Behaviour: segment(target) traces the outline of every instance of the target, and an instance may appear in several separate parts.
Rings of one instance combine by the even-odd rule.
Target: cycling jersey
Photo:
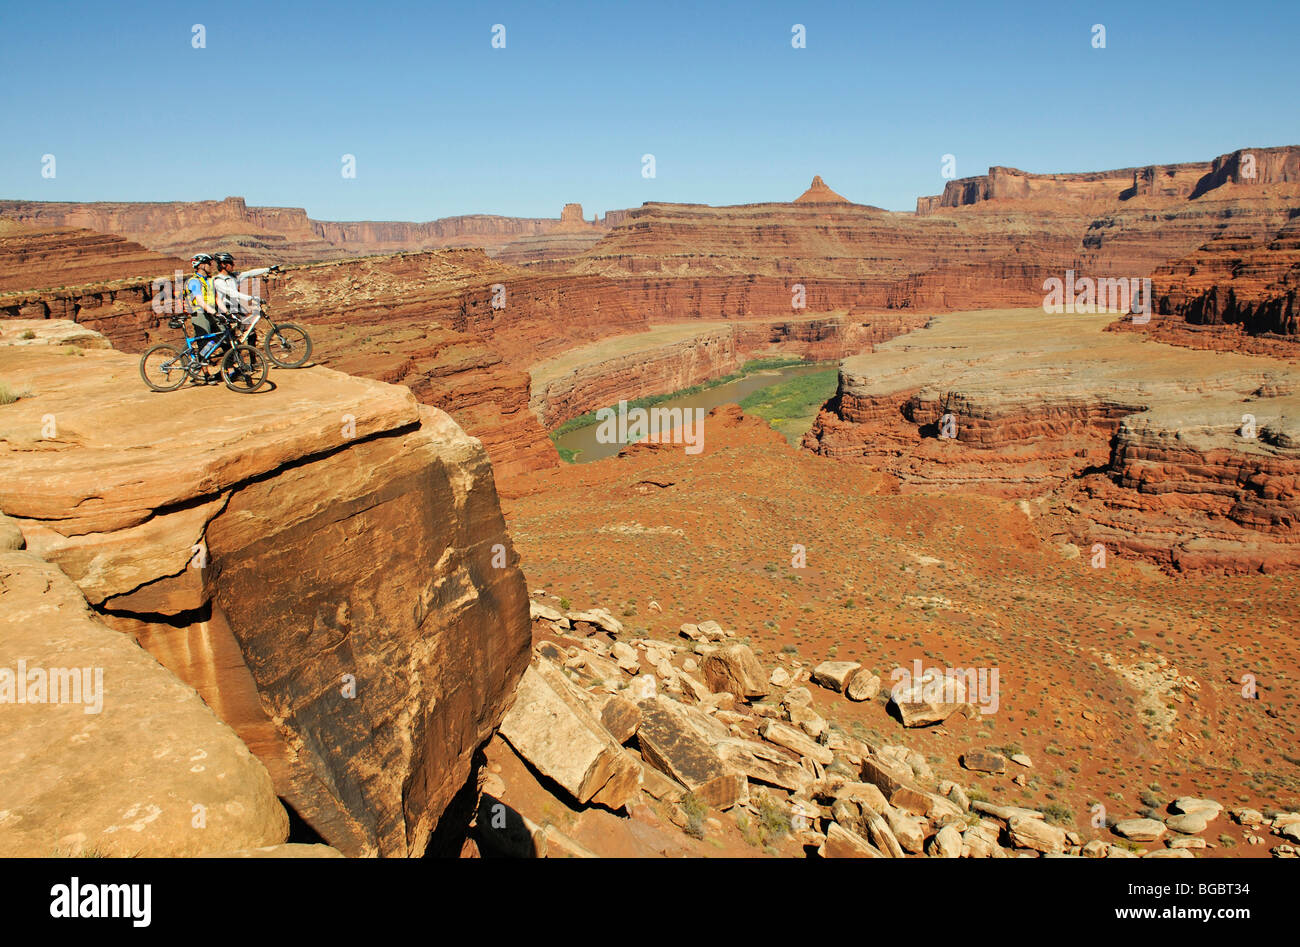
[[[216,296],[214,288],[210,280],[200,274],[195,274],[190,277],[186,285],[188,307],[192,313],[207,312],[216,309]]]

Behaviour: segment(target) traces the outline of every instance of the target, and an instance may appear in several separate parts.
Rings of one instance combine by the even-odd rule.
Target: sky
[[[1000,164],[1034,172],[1085,171],[1208,159],[1235,149],[1300,143],[1299,3],[1087,2],[698,2],[528,2],[76,3],[0,1],[0,199],[150,201],[246,198],[249,204],[304,207],[313,218],[425,220],[471,212],[556,218],[564,202],[581,202],[586,216],[654,201],[730,204],[791,200],[818,174],[847,199],[895,210],[913,210],[917,196],[942,192],[945,154],[961,178]],[[355,177],[344,177],[344,155],[355,156]],[[804,27],[804,48],[792,45],[796,23]],[[654,177],[644,175],[646,154],[654,156]]]

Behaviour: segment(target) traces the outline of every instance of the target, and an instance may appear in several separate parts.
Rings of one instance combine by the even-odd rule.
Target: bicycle
[[[299,368],[308,361],[312,351],[312,340],[305,329],[294,323],[277,323],[270,317],[268,304],[262,300],[247,319],[240,314],[232,313],[227,317],[237,321],[242,330],[237,337],[239,343],[257,347],[256,327],[264,320],[271,328],[262,341],[262,347],[272,363],[281,368]],[[271,267],[272,272],[279,272],[279,267]]]
[[[170,343],[159,343],[146,350],[140,358],[140,374],[145,383],[154,391],[164,392],[177,390],[188,381],[206,385],[212,381],[208,370],[214,367],[212,359],[225,346],[226,350],[218,366],[219,373],[228,388],[239,393],[252,393],[261,388],[266,381],[269,370],[268,359],[254,347],[240,343],[229,322],[218,317],[221,328],[218,332],[186,337],[184,346],[180,348]],[[184,316],[173,316],[167,321],[170,328],[185,329]]]

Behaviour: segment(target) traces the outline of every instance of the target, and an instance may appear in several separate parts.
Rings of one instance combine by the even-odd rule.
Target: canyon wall
[[[1156,343],[1136,333],[1106,332],[1111,315],[1052,315],[1028,310],[938,315],[928,327],[878,347],[875,353],[843,360],[838,394],[823,408],[802,446],[822,455],[866,464],[897,477],[904,492],[974,491],[1047,503],[1040,529],[1049,537],[1143,556],[1169,568],[1262,571],[1300,566],[1300,430],[1296,430],[1300,374],[1283,362],[1231,353],[1205,353]]]
[[[311,219],[303,208],[249,206],[242,197],[228,197],[221,201],[123,202],[82,202],[0,201],[0,217],[43,228],[83,228],[120,235],[166,255],[188,259],[194,252],[226,250],[251,264],[298,262],[454,246],[509,248],[514,259],[549,258],[562,248],[586,248],[609,228],[602,222],[583,220],[580,204],[568,204],[560,218],[518,218],[484,214],[463,215],[424,222],[390,221],[323,221]]]
[[[210,386],[153,394],[139,381],[136,358],[113,350],[24,345],[22,330],[48,332],[60,322],[2,322],[0,378],[24,396],[1,410],[0,507],[19,523],[29,549],[67,573],[103,621],[134,638],[204,699],[266,765],[278,794],[326,841],[348,855],[420,855],[438,830],[455,838],[467,817],[452,802],[475,774],[475,753],[495,730],[527,661],[530,635],[526,588],[498,506],[493,474],[483,448],[442,412],[419,404],[408,390],[317,367],[276,373],[274,387],[249,396]]]
[[[738,321],[665,342],[651,332],[642,347],[616,355],[603,355],[601,345],[575,350],[555,362],[534,366],[530,407],[548,430],[590,411],[626,400],[680,390],[733,373],[751,358],[791,354],[812,361],[828,361],[867,350],[875,344],[919,327],[925,320],[919,316],[852,314],[823,318],[770,321]]]
[[[1300,205],[1294,216],[1275,232],[1262,237],[1233,227],[1187,256],[1158,269],[1152,278],[1156,310],[1150,323],[1134,328],[1164,340],[1199,347],[1237,350],[1292,357],[1300,351]]]
[[[1007,167],[990,167],[986,174],[948,181],[941,195],[917,198],[917,214],[929,214],[941,208],[965,207],[992,201],[1021,201],[1037,199],[1062,204],[1123,201],[1142,196],[1195,199],[1227,184],[1262,185],[1300,182],[1300,146],[1266,148],[1248,148],[1221,155],[1211,161],[1149,166],[1096,172],[1034,174]]]
[[[83,229],[30,227],[0,218],[0,293],[32,289],[51,289],[95,282],[147,277],[171,271],[184,265],[181,260],[155,253],[142,246],[112,234]]]

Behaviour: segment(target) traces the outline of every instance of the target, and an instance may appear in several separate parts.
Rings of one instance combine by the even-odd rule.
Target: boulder
[[[853,676],[861,669],[862,665],[858,662],[838,661],[826,661],[816,666],[812,672],[812,681],[821,686],[837,692],[843,693]]]
[[[602,724],[618,743],[624,744],[634,736],[639,725],[641,716],[639,707],[633,702],[617,695],[611,695],[602,706],[600,718]]]
[[[984,815],[988,815],[1006,822],[1016,817],[1043,820],[1045,816],[1044,812],[1021,807],[1000,805],[984,801],[971,801],[971,810]]]
[[[1196,835],[1205,831],[1208,827],[1208,821],[1206,809],[1189,813],[1170,816],[1164,823],[1174,831],[1186,835]]]
[[[905,857],[903,849],[888,822],[879,812],[889,810],[886,805],[879,811],[868,809],[864,810],[862,817],[868,837],[886,857],[895,858],[901,858]]]
[[[686,794],[686,788],[660,771],[651,766],[644,765],[644,760],[639,754],[625,747],[624,752],[642,773],[642,791],[653,798],[664,802],[673,803],[679,802]]]
[[[769,684],[777,688],[783,688],[788,686],[791,682],[792,678],[788,671],[784,668],[779,666],[774,668],[769,676]]]
[[[781,704],[786,707],[797,706],[795,705],[808,706],[812,704],[812,695],[808,688],[802,686],[798,686],[789,689],[781,698]]]
[[[1008,836],[1016,847],[1029,849],[1045,853],[1063,853],[1066,845],[1066,833],[1064,829],[1034,818],[1014,817],[1008,821]]]
[[[562,628],[567,629],[571,627],[569,619],[559,610],[530,598],[529,603],[531,621],[547,620],[559,624]]]
[[[1006,771],[1006,758],[995,752],[977,749],[968,751],[960,757],[961,766],[971,771],[999,774]]]
[[[1158,820],[1147,818],[1139,818],[1119,821],[1112,827],[1115,833],[1129,840],[1139,842],[1152,842],[1158,840],[1166,834],[1166,825]]]
[[[642,718],[637,736],[646,762],[683,785],[706,804],[714,808],[725,809],[735,804],[746,790],[746,776],[727,764],[677,709],[668,698],[658,697],[639,702]]]
[[[822,853],[825,858],[881,858],[886,857],[865,839],[856,833],[836,822],[831,822],[828,828]]]
[[[770,742],[816,761],[824,766],[830,764],[834,757],[830,750],[818,744],[797,730],[771,719],[765,721],[760,730],[760,735]]]
[[[268,772],[230,727],[220,721],[192,688],[181,682],[129,637],[104,625],[88,606],[77,586],[56,566],[26,551],[0,551],[0,756],[5,771],[0,783],[0,857],[102,856],[185,857],[280,844],[288,837],[289,821]]]
[[[638,790],[640,774],[628,761],[619,743],[594,716],[585,700],[574,693],[575,688],[558,668],[543,659],[538,659],[526,670],[517,690],[515,703],[502,721],[500,733],[523,758],[544,775],[559,784],[580,804],[596,801],[613,809],[621,808]]]
[[[912,771],[906,764],[885,757],[873,756],[863,760],[861,772],[863,780],[878,787],[886,797],[892,797],[896,792],[910,784]]]
[[[625,642],[619,641],[614,644],[611,650],[611,654],[620,669],[634,675],[640,672],[640,661],[636,650]]]
[[[1222,804],[1212,800],[1186,796],[1177,798],[1172,805],[1173,812],[1181,814],[1203,814],[1208,821],[1215,819],[1224,810]]]
[[[283,844],[248,848],[211,854],[203,857],[222,858],[256,858],[260,859],[301,858],[313,859],[322,858],[345,858],[343,854],[336,849],[323,844],[287,843]]]
[[[705,657],[701,667],[706,684],[714,692],[729,692],[741,698],[748,699],[762,697],[771,691],[768,677],[750,649],[744,645],[732,645],[717,650]]]
[[[821,737],[826,727],[826,722],[824,718],[809,707],[802,705],[794,705],[789,708],[789,719],[791,723],[798,727],[811,738],[815,740]]]
[[[850,800],[879,814],[885,811],[888,801],[877,786],[868,782],[847,782],[835,790],[835,798],[844,798]]]
[[[717,743],[713,748],[728,765],[741,772],[751,781],[781,788],[796,794],[806,792],[814,781],[813,776],[796,762],[782,756],[771,747],[757,742],[735,738],[728,738]]]
[[[726,633],[718,622],[712,620],[708,620],[698,624],[697,629],[701,637],[707,641],[717,641],[727,637]]]
[[[863,671],[859,671],[850,677],[844,692],[848,699],[859,702],[874,699],[881,689],[881,679],[878,675]]]
[[[902,850],[914,854],[923,854],[925,834],[925,824],[923,820],[894,808],[890,807],[886,811],[883,816]]]
[[[929,854],[934,857],[947,858],[960,858],[962,851],[963,841],[962,834],[952,825],[946,825],[937,832],[931,840],[931,846]]]
[[[955,713],[965,708],[967,700],[965,683],[958,675],[949,676],[936,667],[924,670],[919,678],[907,678],[892,688],[890,700],[897,708],[905,727],[918,727],[942,723]]]
[[[617,637],[624,633],[624,626],[608,610],[601,608],[594,608],[584,611],[568,611],[566,617],[573,623],[586,623]]]

